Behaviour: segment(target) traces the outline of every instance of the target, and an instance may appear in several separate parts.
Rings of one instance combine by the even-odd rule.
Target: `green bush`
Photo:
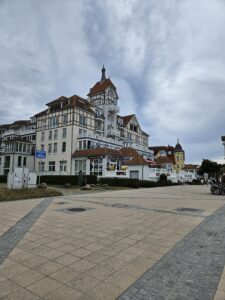
[[[158,187],[159,185],[157,182],[145,180],[140,180],[140,187],[145,187],[147,188],[152,187]]]
[[[50,185],[63,185],[67,183],[68,183],[71,185],[77,185],[78,179],[78,175],[65,176],[63,175],[43,175],[45,176],[41,176],[41,183],[46,183]],[[84,184],[96,184],[97,182],[97,176],[93,175],[84,175]]]
[[[7,176],[3,175],[0,175],[0,182],[5,183],[7,182]]]
[[[100,178],[99,182],[101,185],[104,184],[108,184],[110,186],[117,186],[126,187],[139,188],[140,184],[139,180],[138,179],[122,178],[112,178],[106,177],[108,178]]]
[[[193,181],[192,182],[188,182],[188,184],[193,185],[201,185],[201,180],[199,179],[193,179]]]

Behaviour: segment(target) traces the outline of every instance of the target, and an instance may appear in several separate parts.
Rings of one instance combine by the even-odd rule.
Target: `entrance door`
[[[139,179],[139,171],[130,171],[130,178],[137,179]]]

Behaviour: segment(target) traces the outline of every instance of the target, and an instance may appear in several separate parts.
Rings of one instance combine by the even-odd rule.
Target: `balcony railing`
[[[114,113],[118,113],[119,111],[119,107],[115,105],[109,105],[108,107],[108,111]]]

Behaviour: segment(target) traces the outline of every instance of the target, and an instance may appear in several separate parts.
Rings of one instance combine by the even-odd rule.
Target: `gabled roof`
[[[170,163],[173,164],[173,163],[172,159],[167,156],[161,156],[156,159],[155,160],[157,163],[162,164],[166,164]]]
[[[48,111],[48,109],[44,110],[34,115],[34,117],[39,117],[45,115]]]
[[[174,149],[176,149],[172,146],[168,145],[169,146],[151,146],[150,145],[149,150],[153,150],[154,151],[154,155],[156,155],[159,151],[164,150],[167,152],[169,151],[174,152]]]
[[[115,86],[109,78],[107,79],[106,79],[102,81],[98,81],[90,90],[88,94],[88,96],[96,94],[103,92],[109,87],[111,87],[116,90],[116,87]]]
[[[127,125],[131,119],[136,115],[134,114],[131,115],[121,116],[120,116],[123,120],[123,122],[124,126],[128,126]]]

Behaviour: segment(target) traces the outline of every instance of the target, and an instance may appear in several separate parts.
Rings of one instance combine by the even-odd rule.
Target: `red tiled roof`
[[[107,155],[121,156],[121,154],[119,150],[108,148],[92,148],[94,149],[77,150],[72,154],[72,157],[92,156],[98,156],[105,155],[109,154]]]
[[[138,153],[135,149],[128,147],[124,148],[122,148],[119,150],[122,156],[127,157],[136,157],[140,155]]]
[[[184,168],[182,169],[187,170],[194,170],[198,169],[198,166],[196,165],[189,164],[185,164]]]
[[[126,161],[126,164],[129,165],[148,165],[148,163],[143,157],[139,155],[140,156],[137,156],[128,161]]]
[[[172,163],[173,164],[172,158],[171,160],[169,157],[165,156],[161,156],[156,159],[154,160],[158,163],[161,164],[165,164]]]
[[[123,118],[123,122],[124,126],[128,126],[127,125],[131,119],[136,115],[134,114],[130,115],[122,116],[120,117]]]
[[[91,95],[100,93],[105,91],[108,87],[112,87],[113,89],[117,89],[116,88],[110,79],[109,78],[107,79],[102,81],[98,81],[90,90],[88,96]]]
[[[155,155],[161,150],[165,150],[166,152],[169,151],[174,152],[175,148],[173,146],[167,145],[169,146],[153,146],[149,147],[149,150],[153,150],[154,151],[154,155]]]

